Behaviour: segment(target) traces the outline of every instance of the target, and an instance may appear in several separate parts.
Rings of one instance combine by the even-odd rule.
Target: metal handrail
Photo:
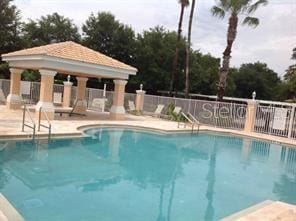
[[[198,132],[200,127],[200,122],[189,112],[187,114],[194,122],[194,123],[198,125]]]
[[[25,103],[23,107],[23,112],[22,127],[22,132],[24,132],[25,126],[32,129],[33,130],[33,134],[32,139],[35,140],[36,128],[36,124],[32,117],[30,112]],[[25,121],[26,117],[26,112],[27,112],[30,119],[33,125],[34,126],[32,126],[28,124],[27,125]]]
[[[193,134],[195,124],[184,112],[179,113],[191,124],[191,131]],[[179,119],[178,124],[178,129],[179,127],[181,122],[180,121]],[[184,128],[186,128],[186,123],[184,123]]]
[[[40,128],[43,127],[47,129],[48,129],[48,139],[50,139],[51,135],[51,123],[46,112],[44,111],[43,111],[42,107],[39,108],[38,123],[38,130],[40,133]],[[41,123],[41,117],[42,113],[43,113],[48,124],[48,126]]]

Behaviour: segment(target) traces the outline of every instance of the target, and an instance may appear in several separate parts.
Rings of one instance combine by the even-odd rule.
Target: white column
[[[137,90],[136,93],[137,94],[136,97],[135,106],[137,107],[135,107],[137,111],[142,112],[143,110],[144,102],[144,98],[146,91],[142,90]]]
[[[63,101],[63,107],[70,107],[71,100],[71,96],[72,88],[73,83],[69,81],[62,82],[64,83]]]
[[[85,98],[86,86],[86,85],[88,78],[82,77],[76,77],[77,81],[77,92],[76,101],[76,106],[74,112],[77,113],[84,113],[87,109],[87,102]]]
[[[125,86],[127,82],[126,80],[114,80],[114,85],[115,83],[114,89],[113,100],[113,104],[110,111],[110,118],[113,120],[123,120],[125,115],[124,100],[125,90]]]
[[[36,113],[38,117],[39,115],[40,107],[42,110],[42,112],[46,112],[47,115],[50,120],[53,120],[54,118],[54,107],[52,99],[53,95],[54,76],[55,76],[57,72],[56,71],[41,69],[39,71],[41,75],[40,97],[40,99],[36,106]],[[43,115],[42,114],[42,119],[46,118]]]
[[[257,102],[253,100],[252,100],[248,101],[248,103],[246,117],[244,131],[247,132],[253,132],[254,130],[255,121],[257,105]]]
[[[22,100],[20,95],[21,79],[21,73],[24,71],[21,69],[11,68],[10,71],[10,92],[8,96],[7,97],[7,108],[10,109],[19,109],[21,106]]]

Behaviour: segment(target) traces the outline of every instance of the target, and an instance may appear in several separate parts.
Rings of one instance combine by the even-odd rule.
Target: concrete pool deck
[[[109,113],[100,113],[89,110],[86,116],[69,116],[65,114],[62,117],[57,114],[55,120],[51,121],[52,127],[52,137],[73,136],[79,136],[83,135],[82,130],[78,129],[91,125],[102,126],[111,126],[134,127],[143,128],[167,132],[190,132],[191,130],[190,125],[185,128],[181,125],[178,129],[178,122],[170,121],[149,116],[138,116],[127,114],[125,120],[121,121],[109,120]],[[29,128],[25,128],[25,132],[21,132],[22,120],[22,110],[8,110],[5,105],[0,105],[0,139],[5,139],[28,138],[32,135],[32,130]],[[296,140],[268,135],[267,134],[249,133],[243,131],[212,127],[213,126],[200,125],[200,131],[211,131],[223,133],[230,133],[234,135],[245,136],[254,138],[267,140],[273,142],[296,146]],[[37,136],[46,136],[48,130],[42,127],[40,132],[37,132]],[[31,115],[35,118],[35,113]],[[30,123],[28,118],[26,122]]]

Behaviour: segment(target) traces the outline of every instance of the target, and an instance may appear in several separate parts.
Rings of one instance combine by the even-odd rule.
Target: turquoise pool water
[[[28,221],[153,221],[184,221],[217,220],[240,210],[267,199],[278,200],[296,204],[296,149],[260,141],[209,133],[169,135],[160,135],[132,130],[112,129],[99,129],[88,131],[92,137],[69,139],[61,139],[53,140],[49,143],[42,141],[36,144],[29,141],[12,141],[8,142],[0,141],[0,190]]]

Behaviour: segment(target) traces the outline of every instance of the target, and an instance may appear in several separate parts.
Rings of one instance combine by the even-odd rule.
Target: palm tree
[[[224,18],[226,14],[230,14],[229,19],[227,35],[227,46],[224,52],[223,51],[223,56],[222,67],[220,68],[218,88],[218,98],[220,101],[224,99],[223,98],[226,86],[228,73],[229,71],[229,67],[231,55],[232,46],[237,34],[237,28],[239,19],[239,15],[245,15],[244,19],[242,23],[244,25],[248,25],[254,27],[259,26],[259,19],[254,17],[249,16],[253,13],[262,5],[267,5],[268,0],[217,0],[217,4],[212,7],[211,11],[213,15],[222,19]]]
[[[189,0],[179,0],[179,4],[181,5],[181,9],[180,14],[178,28],[177,39],[176,46],[176,50],[173,62],[173,67],[171,80],[170,85],[170,93],[171,95],[175,88],[175,82],[177,71],[178,60],[180,44],[182,29],[183,18],[185,6],[186,8],[189,4]]]
[[[189,94],[189,81],[190,63],[190,54],[191,40],[191,36],[192,24],[194,12],[195,6],[195,0],[192,0],[191,7],[190,15],[189,19],[188,30],[188,36],[186,48],[186,61],[185,78],[186,78],[185,83],[185,98],[188,98]]]
[[[291,59],[294,60],[296,60],[296,46],[293,50]]]

